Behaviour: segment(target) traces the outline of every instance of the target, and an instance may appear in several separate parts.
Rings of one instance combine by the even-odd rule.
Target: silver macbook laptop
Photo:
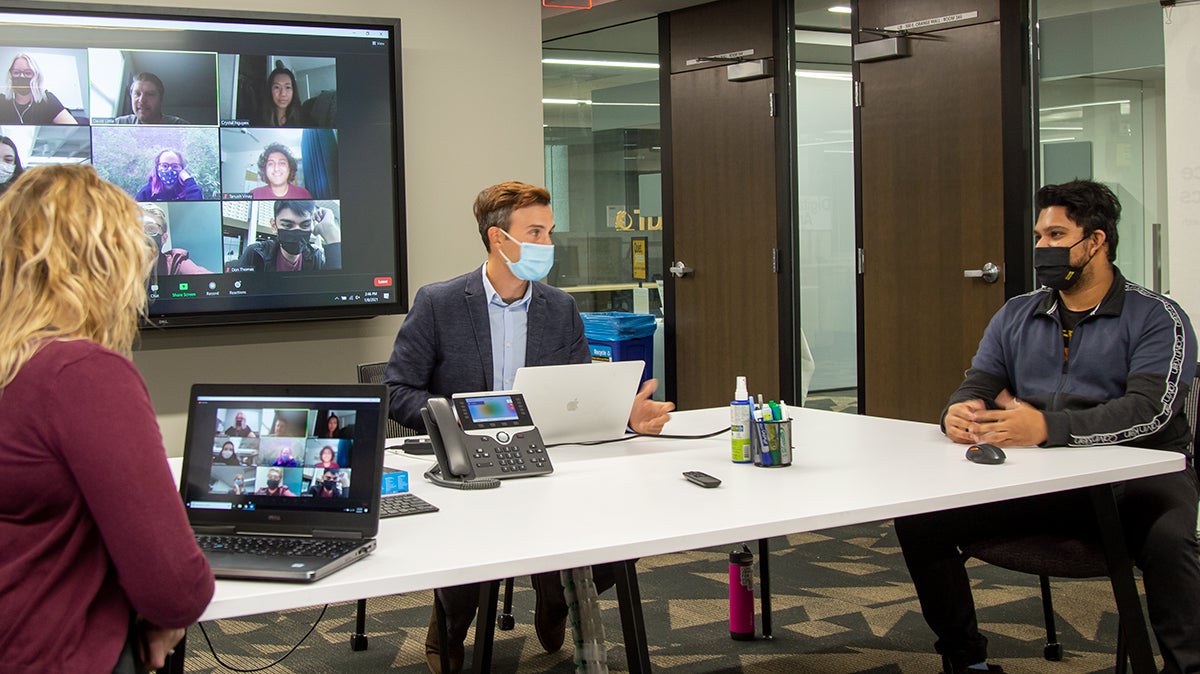
[[[364,557],[373,550],[378,529],[387,397],[386,386],[376,384],[330,385],[257,385],[197,384],[192,387],[180,493],[191,525],[216,577],[270,580],[314,581]]]
[[[624,434],[644,367],[643,360],[530,367],[519,368],[512,387],[523,394],[533,421],[547,445],[612,440]]]

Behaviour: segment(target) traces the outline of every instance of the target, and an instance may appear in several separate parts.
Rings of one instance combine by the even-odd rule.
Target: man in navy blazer
[[[465,392],[510,389],[518,367],[590,362],[590,354],[575,300],[568,293],[540,282],[553,264],[551,233],[554,227],[549,194],[544,188],[513,181],[486,188],[475,199],[474,212],[488,257],[482,267],[447,281],[427,285],[418,290],[411,309],[399,331],[384,379],[390,394],[390,416],[402,425],[424,431],[420,411],[430,397]],[[535,628],[540,644],[550,653],[560,649],[564,639],[567,609],[557,571],[531,577],[537,596]],[[451,671],[461,671],[464,654],[463,641],[477,609],[478,584],[438,589],[446,615],[447,651]],[[630,416],[630,428],[640,433],[659,434],[675,405],[650,400],[657,381],[649,379],[636,396]],[[435,613],[426,638],[427,662],[432,672],[442,671]],[[601,591],[614,583],[614,575],[608,564],[593,567],[597,588]]]
[[[511,379],[495,384],[493,350],[488,306],[489,298],[479,268],[465,274],[420,288],[398,335],[385,375],[390,397],[390,416],[400,424],[424,432],[424,424],[419,412],[430,396],[448,396],[461,392],[511,389]],[[568,294],[545,283],[526,283],[531,289],[526,318],[525,365],[552,365],[590,362],[591,358],[581,319],[574,299]]]

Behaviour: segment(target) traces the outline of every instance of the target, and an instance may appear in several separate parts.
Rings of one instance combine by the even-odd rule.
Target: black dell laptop
[[[387,399],[386,386],[376,384],[310,385],[197,384],[192,387],[180,493],[191,525],[216,577],[265,580],[314,581],[367,556],[374,548],[378,527]]]

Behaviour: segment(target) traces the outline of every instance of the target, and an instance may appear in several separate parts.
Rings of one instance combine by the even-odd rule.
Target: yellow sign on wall
[[[636,280],[647,280],[648,242],[648,237],[633,237],[631,241],[632,278]]]

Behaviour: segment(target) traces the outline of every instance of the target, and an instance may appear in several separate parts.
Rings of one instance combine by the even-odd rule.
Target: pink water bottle
[[[735,640],[751,640],[755,639],[753,580],[753,555],[744,543],[742,549],[731,551],[729,558],[729,621],[731,638]]]

